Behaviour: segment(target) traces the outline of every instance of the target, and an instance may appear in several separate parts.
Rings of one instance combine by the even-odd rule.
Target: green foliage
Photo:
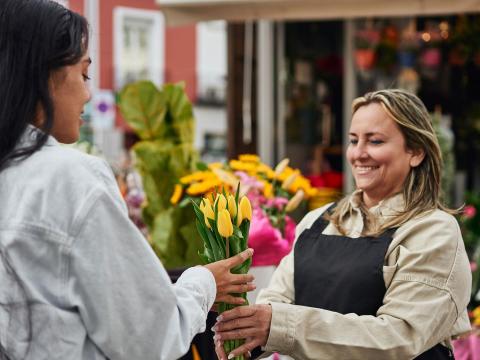
[[[144,223],[148,226],[152,247],[166,268],[175,268],[199,264],[197,252],[202,248],[202,242],[196,231],[194,214],[188,206],[172,206],[170,199],[173,189],[179,178],[194,171],[199,157],[193,146],[194,120],[192,106],[185,92],[183,84],[166,84],[160,91],[150,81],[140,81],[126,86],[119,94],[119,107],[124,118],[142,140],[132,147],[136,157],[136,165],[141,175],[147,202],[143,210]]]

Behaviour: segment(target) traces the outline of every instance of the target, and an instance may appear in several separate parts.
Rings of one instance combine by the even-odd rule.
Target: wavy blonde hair
[[[352,116],[361,107],[374,103],[380,104],[385,111],[396,123],[404,136],[406,148],[413,151],[420,150],[424,152],[425,156],[420,165],[411,168],[404,183],[402,192],[405,204],[404,210],[400,212],[390,220],[380,225],[362,201],[360,205],[360,209],[365,223],[364,236],[378,236],[388,229],[400,226],[411,219],[425,214],[436,209],[441,209],[453,214],[457,211],[449,209],[441,203],[440,197],[441,185],[442,159],[440,147],[432,125],[430,116],[424,104],[417,96],[400,89],[387,89],[368,93],[361,97],[355,99],[352,104]],[[352,215],[353,210],[348,195],[341,200],[328,218],[343,235],[347,234],[341,224]]]

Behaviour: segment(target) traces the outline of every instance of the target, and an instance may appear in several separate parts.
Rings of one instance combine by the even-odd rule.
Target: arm
[[[216,285],[220,290],[217,297],[226,297],[222,289],[227,289],[230,293],[252,288],[244,283],[252,280],[247,275],[234,275],[229,272],[230,268],[246,260],[247,254],[203,267],[187,269],[173,286],[165,270],[142,235],[129,219],[124,205],[117,195],[100,187],[81,212],[72,236],[75,240],[70,253],[70,266],[66,283],[68,302],[79,311],[89,337],[108,358],[121,359],[177,359],[188,351],[191,341],[196,334],[204,330],[207,314],[215,299]]]
[[[458,227],[454,218],[444,213],[435,212],[427,217],[407,223],[398,230],[394,240],[399,243],[396,250],[390,256],[396,260],[394,265],[396,269],[382,305],[375,316],[358,316],[354,314],[341,314],[321,309],[316,309],[284,303],[272,303],[272,317],[266,349],[292,355],[297,359],[328,359],[333,358],[364,359],[406,359],[413,358],[449,337],[455,322],[467,305],[470,291],[470,275],[467,259]],[[224,314],[224,324],[223,341],[235,335],[235,331],[227,331],[239,326],[243,318],[248,319],[247,314],[242,314],[242,309],[237,309],[228,314]],[[242,336],[249,336],[248,331],[243,329]],[[236,326],[229,320],[237,317]]]

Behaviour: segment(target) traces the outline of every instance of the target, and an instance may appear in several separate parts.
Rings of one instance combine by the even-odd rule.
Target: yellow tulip
[[[215,206],[218,206],[218,212],[220,212],[222,210],[227,208],[227,200],[223,194],[217,194],[216,201],[215,199],[214,206],[215,209]]]
[[[215,215],[210,202],[209,199],[205,198],[202,201],[201,205],[200,203],[200,208],[204,215],[205,221],[206,224],[208,228],[212,228],[208,219],[215,219]]]
[[[219,211],[218,215],[217,224],[217,228],[220,235],[226,238],[232,236],[233,232],[233,227],[229,211],[226,209],[222,209],[224,210]]]
[[[232,218],[233,218],[236,216],[237,212],[237,207],[234,196],[230,194],[227,199],[228,205],[228,210]]]
[[[289,163],[289,159],[288,158],[284,158],[275,168],[275,176],[279,176],[285,170]]]
[[[237,224],[238,226],[242,223],[244,219],[251,220],[252,218],[252,210],[250,202],[248,198],[244,196],[245,197],[242,197],[240,201],[238,215],[237,220]]]

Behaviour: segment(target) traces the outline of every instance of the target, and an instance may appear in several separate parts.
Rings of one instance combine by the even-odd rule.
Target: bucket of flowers
[[[191,198],[198,200],[202,197],[211,199],[212,195],[216,196],[216,189],[225,189],[225,194],[234,194],[239,183],[238,191],[240,199],[244,196],[249,199],[252,209],[252,216],[248,246],[255,250],[252,266],[271,265],[277,265],[280,261],[291,249],[294,238],[295,224],[288,214],[293,211],[304,201],[308,200],[316,195],[318,190],[310,185],[310,181],[303,176],[300,171],[289,166],[289,159],[284,159],[273,169],[261,161],[257,155],[243,154],[236,159],[230,160],[227,164],[213,163],[203,166],[197,171],[181,178],[175,187],[171,199],[172,204],[182,205]]]

